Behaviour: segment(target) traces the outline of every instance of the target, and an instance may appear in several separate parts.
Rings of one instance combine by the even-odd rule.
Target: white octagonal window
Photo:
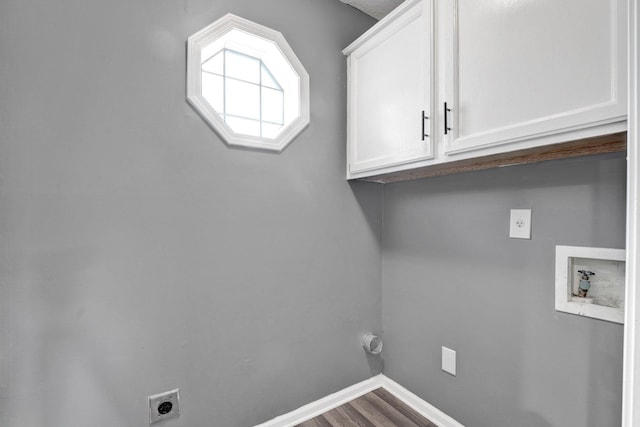
[[[309,76],[281,33],[231,14],[227,15],[188,38],[187,79],[187,99],[196,110],[223,139],[230,145],[277,151],[283,150],[309,123]]]

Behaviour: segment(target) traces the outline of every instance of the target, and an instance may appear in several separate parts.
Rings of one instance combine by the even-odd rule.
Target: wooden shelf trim
[[[492,168],[534,163],[551,160],[594,155],[626,151],[626,132],[594,137],[506,153],[449,162],[402,171],[378,175],[359,179],[363,181],[382,183],[389,183],[482,170]]]

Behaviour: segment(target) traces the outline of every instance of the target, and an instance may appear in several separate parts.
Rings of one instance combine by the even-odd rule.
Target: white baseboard
[[[371,378],[339,391],[316,401],[308,404],[288,413],[254,427],[289,427],[294,426],[317,416],[374,390],[381,387],[380,375]]]
[[[464,427],[463,425],[392,380],[381,374],[337,392],[266,422],[254,427],[291,427],[313,418],[376,389],[382,387],[416,411],[440,427]]]
[[[440,427],[463,427],[465,426],[427,402],[389,378],[381,374],[381,386],[396,397],[402,401],[407,405]]]

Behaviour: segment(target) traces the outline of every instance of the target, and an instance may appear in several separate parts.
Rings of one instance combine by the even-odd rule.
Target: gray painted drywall
[[[619,155],[558,161],[387,185],[384,191],[383,261],[383,313],[385,374],[469,427],[599,427],[620,425],[621,403],[623,326],[554,311],[554,245],[567,245],[624,248],[625,231],[625,158]],[[509,210],[515,208],[532,208],[532,240],[508,239]],[[458,363],[457,378],[441,371],[441,345],[457,350]]]
[[[182,416],[162,425],[245,427],[262,422],[378,373],[381,366],[364,355],[360,340],[364,331],[380,331],[380,259],[381,187],[372,184],[348,184],[344,179],[346,127],[346,62],[340,51],[376,21],[335,0],[140,0],[3,0],[0,4],[0,425],[7,427],[138,427],[148,424],[147,396],[177,387],[181,389]],[[311,76],[311,124],[282,154],[229,149],[185,102],[185,44],[187,37],[230,11],[282,32]]]
[[[476,426],[611,426],[619,424],[622,326],[553,311],[553,244],[622,247],[624,238],[624,160],[618,156],[547,163],[386,186],[384,214],[383,307],[381,301],[381,185],[344,182],[346,79],[343,49],[374,21],[334,0],[206,1],[7,0],[0,2],[0,425],[10,427],[136,427],[147,423],[146,396],[180,386],[183,415],[163,426],[251,426],[380,372],[378,359],[365,357],[359,341],[363,332],[385,330],[385,373],[466,424]],[[185,38],[229,11],[282,31],[311,75],[311,125],[280,155],[228,149],[184,100]],[[533,207],[533,241],[506,239],[509,208]],[[458,350],[458,378],[439,370],[441,344]]]

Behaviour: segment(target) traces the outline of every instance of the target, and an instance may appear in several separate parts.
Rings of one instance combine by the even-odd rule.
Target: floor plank
[[[380,388],[351,401],[300,424],[295,427],[438,427],[425,418],[386,390]]]
[[[366,418],[376,427],[384,427],[402,425],[399,421],[395,421],[386,416],[388,415],[380,411],[368,401],[365,394],[363,397],[356,399],[349,403],[353,407]],[[415,425],[410,426],[415,427]]]
[[[337,426],[360,427],[375,427],[364,417],[347,404],[345,404],[323,415],[324,418],[330,423],[332,427]]]
[[[423,427],[414,422],[390,403],[381,398],[374,393],[370,393],[363,397],[373,408],[383,414],[394,424],[400,424],[409,427]]]
[[[408,418],[417,425],[421,427],[437,427],[437,425],[427,419],[419,414],[414,410],[392,394],[384,388],[379,388],[371,392],[381,398],[390,404],[396,409],[404,414]]]

